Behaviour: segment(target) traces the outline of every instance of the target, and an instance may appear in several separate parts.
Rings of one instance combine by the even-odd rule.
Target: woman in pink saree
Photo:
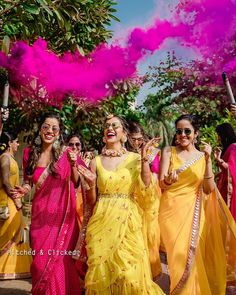
[[[30,231],[31,241],[31,246],[34,254],[33,261],[31,268],[32,278],[32,295],[76,295],[81,294],[78,275],[72,255],[77,241],[79,232],[78,225],[76,218],[75,201],[75,185],[78,181],[78,173],[76,167],[76,161],[83,165],[82,160],[77,160],[77,156],[70,150],[67,149],[62,152],[61,135],[62,128],[60,118],[54,114],[47,114],[43,119],[39,127],[39,132],[32,147],[25,150],[24,155],[24,163],[25,183],[22,187],[18,187],[15,193],[21,195],[25,194],[29,191],[30,185],[35,184],[35,192],[32,204],[32,218]]]
[[[220,192],[225,201],[230,209],[231,213],[236,221],[236,136],[234,131],[232,127],[229,123],[224,123],[217,126],[216,130],[223,149],[222,150],[217,148],[214,152],[215,159],[221,171],[219,174],[217,185]]]

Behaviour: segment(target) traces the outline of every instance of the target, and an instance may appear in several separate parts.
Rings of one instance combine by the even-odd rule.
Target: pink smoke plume
[[[115,42],[111,45],[101,44],[88,56],[84,57],[77,53],[66,53],[62,56],[58,56],[54,53],[48,50],[46,41],[40,39],[30,46],[23,42],[17,42],[12,49],[10,58],[0,55],[0,66],[6,67],[9,71],[12,82],[16,88],[22,86],[29,88],[37,93],[38,100],[50,104],[60,104],[66,95],[71,95],[78,100],[83,98],[91,102],[96,102],[115,93],[113,84],[137,76],[137,64],[147,55],[160,49],[167,38],[177,38],[184,48],[196,47],[206,61],[214,55],[222,57],[212,66],[218,70],[222,69],[224,64],[235,58],[229,55],[231,49],[230,45],[235,32],[236,12],[236,4],[234,0],[195,0],[187,1],[181,0],[173,12],[171,19],[162,20],[158,19],[154,21],[152,25],[147,28],[135,28],[128,34],[125,45]]]
[[[186,27],[181,24],[176,26],[167,21],[157,21],[150,29],[135,28],[131,33],[125,47],[117,44],[108,46],[104,44],[98,47],[89,56],[84,57],[78,53],[67,53],[60,57],[48,50],[46,41],[39,39],[31,46],[23,42],[17,42],[12,49],[7,65],[13,84],[26,86],[38,92],[38,100],[44,101],[50,104],[59,104],[68,93],[77,99],[85,98],[91,102],[95,102],[114,93],[113,83],[131,78],[136,76],[137,64],[148,52],[153,52],[158,49],[166,38],[173,37],[180,37]],[[0,65],[3,60],[5,65],[5,59],[0,59]]]

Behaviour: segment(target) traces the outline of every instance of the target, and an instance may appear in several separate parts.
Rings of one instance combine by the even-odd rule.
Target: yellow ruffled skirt
[[[119,198],[113,198],[111,194],[110,197],[99,198],[87,228],[87,234],[86,238],[88,258],[88,271],[85,279],[86,295],[94,294],[103,295],[118,294],[127,295],[133,294],[137,295],[146,294],[164,294],[160,288],[153,282],[151,272],[148,254],[148,250],[145,245],[145,240],[143,236],[142,225],[142,218],[141,211],[136,203],[127,196]]]

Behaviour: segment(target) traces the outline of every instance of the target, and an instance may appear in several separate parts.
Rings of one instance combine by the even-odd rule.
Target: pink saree
[[[222,158],[228,165],[228,169],[225,169],[221,171],[219,175],[219,179],[217,184],[218,188],[226,203],[227,203],[234,218],[236,221],[236,144],[231,144],[227,149]]]
[[[81,294],[79,279],[75,265],[75,262],[72,257],[79,234],[78,224],[76,219],[75,200],[75,190],[74,185],[70,179],[71,169],[66,150],[56,164],[57,176],[55,177],[49,174],[47,168],[43,171],[36,183],[36,190],[32,204],[32,218],[30,230],[31,240],[31,247],[34,252],[33,262],[31,266],[32,280],[32,295],[53,295],[57,294],[64,295],[76,295]],[[81,160],[78,161],[83,164]]]

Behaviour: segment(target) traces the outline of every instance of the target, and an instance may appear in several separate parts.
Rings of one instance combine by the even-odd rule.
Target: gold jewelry
[[[210,175],[212,176],[204,176],[204,179],[210,179],[214,177],[214,175]]]
[[[144,156],[146,157],[142,157],[141,160],[142,163],[147,162],[148,162],[148,156]]]
[[[111,149],[107,149],[105,146],[102,150],[101,154],[104,156],[113,157],[120,157],[124,154],[127,153],[127,149],[123,147],[119,150],[119,151]]]
[[[168,183],[165,179],[163,181],[165,185],[170,186],[171,184],[172,183]]]
[[[90,190],[96,187],[96,185],[92,185],[94,186],[88,186],[90,187],[86,188],[86,192],[88,190]]]
[[[23,187],[25,190],[25,194],[28,194],[31,190],[31,186],[28,184],[24,184]]]

